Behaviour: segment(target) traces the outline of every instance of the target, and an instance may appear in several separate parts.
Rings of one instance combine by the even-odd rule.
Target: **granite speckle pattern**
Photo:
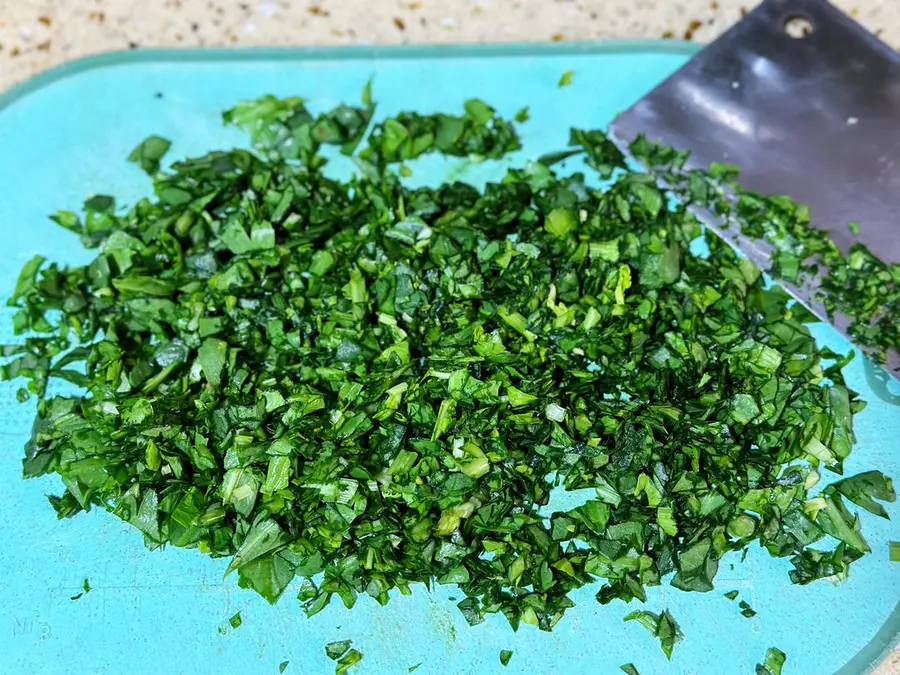
[[[0,90],[65,61],[104,51],[158,47],[415,44],[477,42],[569,41],[611,38],[671,38],[707,42],[731,25],[754,3],[750,0],[252,0],[237,2],[213,0],[0,0]],[[900,47],[900,15],[893,0],[836,0],[836,4],[893,47]],[[900,675],[900,652],[896,651],[876,671],[876,675]]]
[[[241,2],[206,0],[0,0],[0,90],[63,61],[103,51],[148,47],[397,44],[582,40],[631,37],[657,38],[662,37],[708,41],[733,23],[753,2],[749,0],[249,0]],[[836,3],[892,45],[900,46],[900,15],[890,9],[893,0],[840,0]]]

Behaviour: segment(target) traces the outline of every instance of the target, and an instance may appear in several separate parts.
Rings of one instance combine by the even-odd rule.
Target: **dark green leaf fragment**
[[[741,614],[746,618],[751,618],[758,613],[745,601],[741,601],[739,605],[741,610]]]
[[[683,635],[678,625],[667,610],[663,610],[659,615],[648,611],[636,611],[628,614],[623,621],[638,621],[646,630],[659,639],[661,648],[669,660],[675,644],[683,639]]]
[[[727,599],[732,601],[736,599],[739,595],[739,591],[735,590],[733,590],[723,594]]]
[[[156,174],[160,168],[160,162],[171,146],[171,142],[164,138],[154,135],[148,137],[143,141],[132,151],[128,157],[128,161],[138,164],[144,171],[152,176]]]
[[[332,660],[337,661],[348,652],[352,645],[352,640],[345,640],[343,641],[336,641],[326,644],[325,649],[326,655]]]
[[[279,668],[279,673],[284,673],[289,664],[289,661],[284,661],[280,663]]]
[[[242,623],[241,613],[239,611],[229,618],[229,623],[233,629],[240,627]]]
[[[513,650],[501,650],[499,655],[499,659],[502,666],[507,666],[511,659],[513,655]]]
[[[641,675],[637,669],[632,663],[628,663],[620,666],[620,670],[621,670],[628,675]]]

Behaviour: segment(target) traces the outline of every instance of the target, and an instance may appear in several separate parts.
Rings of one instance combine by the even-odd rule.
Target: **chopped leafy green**
[[[736,599],[739,595],[739,591],[737,590],[733,590],[723,594],[727,599],[732,601]]]
[[[355,649],[350,649],[336,662],[335,675],[341,675],[349,670],[351,666],[355,665],[362,660],[363,654]]]
[[[659,615],[648,611],[636,611],[628,614],[623,621],[637,621],[649,632],[660,640],[660,645],[667,658],[670,659],[675,644],[683,639],[683,635],[678,625],[667,610],[663,610]]]
[[[860,243],[855,243],[844,253],[831,238],[826,229],[811,226],[809,208],[783,196],[766,197],[746,190],[738,184],[738,167],[714,163],[708,171],[683,169],[687,154],[651,143],[641,135],[630,146],[632,155],[659,176],[677,197],[686,203],[704,208],[730,224],[734,222],[748,238],[766,241],[772,248],[770,274],[777,280],[803,287],[814,281],[812,300],[821,304],[827,317],[833,321],[838,313],[847,318],[849,337],[873,359],[883,362],[889,352],[898,353],[900,347],[900,265],[885,263]],[[848,228],[852,234],[859,235],[859,223],[849,222]]]
[[[362,594],[381,602],[431,583],[456,584],[459,611],[472,626],[501,613],[515,630],[524,624],[551,631],[572,605],[571,591],[598,582],[597,602],[641,600],[666,578],[681,591],[711,592],[722,556],[757,543],[783,562],[794,584],[847,576],[850,565],[869,549],[852,503],[880,517],[896,497],[889,477],[870,470],[809,492],[828,472],[841,473],[854,444],[853,416],[865,406],[840,375],[849,358],[816,346],[801,309],[726,244],[702,229],[685,204],[671,204],[649,176],[634,173],[602,131],[573,129],[570,148],[514,169],[480,189],[457,181],[430,188],[407,186],[401,167],[426,153],[494,160],[521,147],[515,125],[482,100],[468,99],[459,115],[406,113],[378,119],[368,85],[360,103],[318,113],[302,99],[266,97],[227,110],[225,120],[248,132],[252,148],[216,151],[160,169],[163,143],[144,141],[133,158],[153,176],[154,193],[124,210],[105,194],[87,199],[81,214],[60,211],[52,218],[96,252],[88,266],[63,267],[38,255],[26,263],[9,298],[18,343],[5,346],[1,378],[25,380],[18,398],[37,397],[37,412],[23,462],[24,477],[59,474],[64,493],[49,500],[60,519],[102,507],[135,527],[151,550],[171,544],[229,560],[222,568],[274,604],[299,576],[298,602],[309,617],[336,601],[351,609]],[[670,655],[682,632],[668,613],[634,612]],[[329,176],[323,146],[333,146],[352,158],[357,173],[344,181]],[[341,673],[363,658],[346,640],[325,647]],[[694,181],[697,193],[711,194],[732,169],[720,167]],[[584,156],[588,174],[558,174],[551,165],[575,154]],[[585,495],[577,507],[553,508],[556,494]],[[73,384],[77,393],[58,394],[54,380]],[[698,257],[691,248],[703,236],[710,253]],[[745,204],[751,226],[762,227],[759,214]]]
[[[422,662],[421,662],[409,667],[408,670],[409,673],[415,672],[422,664]]]
[[[325,646],[326,655],[332,660],[336,661],[346,654],[351,647],[353,641],[347,640],[342,641],[337,641],[329,643]]]
[[[171,142],[158,136],[150,136],[134,149],[129,156],[128,160],[137,164],[146,172],[151,175],[156,174],[160,168],[160,162],[171,146]]]
[[[620,666],[620,670],[621,670],[628,675],[641,675],[637,669],[632,663],[628,663]]]
[[[563,87],[569,86],[572,84],[572,80],[574,73],[571,69],[563,73],[560,78],[558,82],[558,87],[562,88]]]
[[[74,601],[79,599],[91,591],[91,587],[87,578],[85,578],[82,586],[83,590],[75,595],[69,598]]]
[[[513,655],[513,650],[501,650],[499,655],[499,659],[502,666],[507,666],[511,659]]]
[[[738,604],[741,610],[741,614],[746,618],[751,618],[757,614],[757,613],[746,601],[742,601]]]
[[[756,669],[756,675],[781,675],[784,664],[786,661],[786,654],[780,650],[774,647],[767,650],[763,664],[757,664]]]
[[[279,673],[284,673],[289,664],[289,661],[284,661],[280,663],[279,668]]]
[[[889,544],[889,558],[891,562],[900,562],[900,542],[892,541]]]
[[[242,613],[238,612],[229,618],[229,623],[231,627],[235,629],[241,626],[242,622],[241,614]]]

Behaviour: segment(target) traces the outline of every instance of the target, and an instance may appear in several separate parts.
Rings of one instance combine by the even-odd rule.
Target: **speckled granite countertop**
[[[250,0],[238,2],[219,0],[0,0],[0,90],[64,61],[104,51],[158,47],[407,44],[474,42],[570,41],[609,38],[667,38],[709,41],[737,20],[755,1],[751,0]],[[900,48],[900,13],[891,7],[898,0],[831,0],[889,44]],[[895,651],[873,675],[900,675],[900,651]]]
[[[327,45],[574,40],[621,37],[710,39],[733,23],[755,0],[245,0],[0,0],[0,90],[63,61],[98,52],[143,47],[258,45]],[[837,4],[893,46],[900,46],[900,14],[890,8],[897,0],[837,0]]]

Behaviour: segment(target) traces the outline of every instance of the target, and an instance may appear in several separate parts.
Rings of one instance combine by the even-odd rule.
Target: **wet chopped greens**
[[[745,601],[740,601],[739,606],[742,615],[746,618],[751,618],[758,613]]]
[[[636,667],[631,663],[620,666],[620,670],[621,670],[628,675],[640,675],[640,674]]]
[[[572,129],[570,148],[510,170],[481,189],[459,182],[415,188],[394,168],[427,153],[495,159],[521,147],[515,125],[481,100],[466,100],[461,115],[404,113],[377,121],[369,86],[361,103],[314,114],[302,99],[265,97],[236,105],[224,119],[248,132],[253,150],[222,150],[160,167],[169,142],[151,136],[130,155],[153,179],[154,193],[125,210],[110,196],[91,197],[80,214],[62,211],[53,218],[98,254],[89,265],[68,268],[38,256],[25,264],[9,302],[20,343],[4,347],[3,379],[26,379],[18,398],[37,397],[36,421],[22,461],[25,477],[59,474],[65,491],[49,500],[60,519],[98,506],[136,527],[151,550],[170,544],[231,561],[222,567],[274,604],[294,581],[302,607],[310,617],[336,601],[351,609],[362,594],[386,604],[394,588],[405,595],[430,583],[459,585],[461,613],[472,626],[500,613],[512,624],[551,630],[571,606],[570,591],[598,581],[597,602],[646,600],[646,588],[666,582],[683,591],[711,592],[722,556],[757,546],[782,559],[794,584],[847,576],[850,564],[869,550],[854,505],[881,517],[896,494],[889,478],[873,470],[826,484],[829,473],[840,474],[855,441],[852,417],[865,406],[840,375],[849,357],[817,347],[802,312],[779,286],[767,287],[759,270],[701,227],[684,205],[671,204],[649,176],[632,172],[602,131]],[[667,658],[683,635],[669,612],[629,614],[659,639]],[[747,198],[741,209],[753,227],[776,206],[785,223],[802,213],[789,203],[761,204]],[[848,285],[894,273],[861,254],[846,272]],[[357,174],[339,181],[326,171],[325,145],[352,157]],[[325,647],[340,674],[363,657],[347,640]],[[578,152],[590,171],[566,175],[550,167]],[[698,192],[710,195],[726,168],[695,177]],[[552,497],[566,491],[586,496],[578,506],[555,509]],[[887,344],[892,330],[875,321],[871,344]],[[764,667],[774,674],[780,652],[771,650]],[[691,252],[702,241],[709,254]]]
[[[513,651],[509,650],[501,650],[499,655],[499,659],[502,666],[507,666],[511,659],[513,655]]]
[[[239,628],[242,624],[241,612],[238,612],[229,618],[229,623],[233,629]]]

